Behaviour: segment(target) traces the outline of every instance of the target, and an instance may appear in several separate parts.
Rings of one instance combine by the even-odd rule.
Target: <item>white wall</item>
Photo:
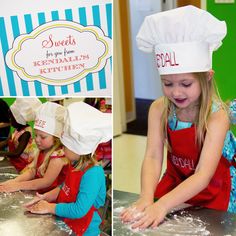
[[[113,135],[114,137],[119,135],[126,131],[127,127],[126,123],[126,116],[124,94],[124,78],[123,73],[120,72],[123,71],[122,56],[121,34],[120,15],[120,10],[119,5],[117,1],[114,1],[113,11],[114,21],[114,26],[115,30],[114,31],[113,42],[115,46],[114,49],[113,56],[114,54],[113,67],[113,114],[115,114],[113,117]]]
[[[137,48],[136,43],[136,36],[141,25],[145,17],[146,16],[161,11],[161,1],[157,0],[130,0],[130,10],[131,32],[131,37],[133,61],[134,88],[135,92],[135,98],[151,99],[155,99],[162,95],[160,82],[159,75],[155,67],[154,54],[149,54],[142,52]]]
[[[162,11],[171,9],[176,7],[176,0],[129,0],[130,6],[131,29],[131,33],[133,62],[134,87],[135,93],[135,98],[151,99],[155,99],[163,94],[162,93],[161,88],[160,79],[159,75],[155,67],[155,63],[154,54],[150,54],[144,53],[138,50],[135,39],[139,29],[145,17],[145,16],[156,13]]]

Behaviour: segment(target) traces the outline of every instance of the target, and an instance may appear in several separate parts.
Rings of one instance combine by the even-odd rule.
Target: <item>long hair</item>
[[[82,155],[81,154],[75,168],[77,170],[82,170],[86,167],[88,167],[86,166],[92,167],[96,165],[98,165],[98,163],[96,159],[96,157],[93,153],[93,156],[90,152],[90,154]]]
[[[195,141],[200,148],[203,144],[205,136],[205,134],[208,128],[207,125],[208,119],[211,113],[211,109],[213,101],[217,103],[218,104],[220,104],[221,108],[226,109],[226,105],[224,103],[221,99],[214,80],[212,77],[209,81],[208,76],[208,72],[196,72],[198,73],[193,73],[196,77],[200,83],[201,93],[199,100],[199,108],[198,115],[195,122],[194,122],[196,130],[196,134]],[[165,144],[166,144],[168,149],[170,149],[170,146],[168,142],[167,135],[167,130],[168,116],[172,114],[173,114],[175,106],[167,97],[164,97],[164,110],[162,114],[161,127],[162,125],[162,132],[164,139]]]
[[[48,152],[47,152],[43,162],[39,168],[38,170],[43,177],[47,169],[50,159],[50,157],[55,150],[56,150],[61,146],[62,146],[60,139],[54,136],[54,144]],[[39,154],[39,151],[38,154],[34,159],[31,164],[29,164],[28,168],[35,169],[36,169],[37,162]],[[64,161],[65,159],[65,163],[69,163],[68,162],[67,158],[63,158]]]

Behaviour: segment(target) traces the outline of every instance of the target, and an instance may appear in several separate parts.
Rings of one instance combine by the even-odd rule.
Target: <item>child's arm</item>
[[[46,188],[50,186],[56,179],[59,175],[65,163],[61,158],[54,158],[50,160],[46,171],[44,176],[41,178],[39,178],[28,181],[21,182],[19,186],[19,190],[37,190]]]
[[[57,198],[60,191],[60,187],[56,187],[56,188],[46,193],[42,194],[36,193],[36,196],[29,202],[23,205],[26,208],[30,211],[33,206],[39,202],[39,201],[44,200],[48,202],[55,202]]]
[[[21,135],[19,139],[19,143],[14,152],[8,152],[0,151],[0,156],[6,156],[11,158],[15,158],[19,157],[26,147],[28,143],[31,136],[30,132],[27,131],[25,132]]]
[[[44,196],[44,200],[46,200],[48,202],[55,202],[61,189],[60,187],[56,187],[56,188],[48,192],[43,194]]]
[[[163,144],[163,140],[160,127],[161,127],[161,117],[163,110],[163,100],[164,99],[160,98],[153,103],[150,108],[148,120],[148,131],[146,152],[142,166],[141,179],[141,192],[139,200],[130,208],[124,210],[121,214],[121,219],[124,221],[128,221],[132,220],[133,214],[135,213],[134,208],[139,211],[143,211],[145,208],[153,203],[155,189],[159,180],[162,166],[164,149]]]
[[[0,184],[0,192],[13,192],[18,190],[20,183],[20,182],[24,181],[28,181],[34,178],[35,176],[35,169],[33,168],[29,168],[23,173],[18,176],[14,179],[6,180],[8,181],[2,182]]]
[[[21,190],[34,190],[43,189],[48,187],[53,183],[60,173],[65,163],[61,158],[54,158],[49,161],[49,164],[44,176],[41,178],[34,179],[30,180],[14,182],[14,184],[12,183],[10,183],[6,185],[4,185],[4,191],[7,192],[13,192]]]
[[[141,197],[146,198],[153,199],[155,189],[160,177],[163,159],[164,146],[163,145],[163,139],[160,128],[161,126],[161,118],[163,106],[163,100],[159,99],[151,105],[148,120],[148,129],[147,144],[145,156],[142,167],[141,178]]]
[[[205,139],[203,147],[201,153],[199,162],[194,174],[188,178],[171,191],[158,200],[158,201],[151,206],[145,209],[146,218],[142,217],[138,222],[133,225],[134,228],[145,228],[149,226],[155,227],[162,221],[167,213],[173,208],[180,204],[185,202],[193,197],[203,190],[207,187],[215,172],[222,154],[222,151],[226,134],[229,128],[229,121],[226,112],[222,110],[219,111],[214,113],[213,112],[210,118],[208,124],[208,128]]]
[[[14,179],[14,181],[19,182],[32,180],[35,176],[36,172],[35,168],[27,168],[26,166],[27,170],[25,171]]]
[[[80,185],[80,190],[74,203],[60,203],[56,204],[55,210],[55,214],[61,217],[72,218],[72,219],[79,218],[80,218],[87,214],[87,213],[94,204],[96,199],[97,199],[101,190],[101,186],[105,185],[104,186],[104,202],[105,200],[106,193],[105,184],[105,177],[103,169],[100,167],[93,167],[87,171],[83,176]]]

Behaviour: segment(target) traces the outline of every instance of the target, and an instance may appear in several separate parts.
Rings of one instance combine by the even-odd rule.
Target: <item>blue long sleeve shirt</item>
[[[105,174],[103,168],[100,166],[95,166],[86,171],[86,172],[83,176],[80,185],[80,190],[78,194],[75,202],[69,203],[60,203],[56,204],[55,212],[57,216],[74,219],[76,218],[80,218],[87,214],[92,205],[97,209],[104,205],[106,196]],[[97,212],[95,211],[91,222],[89,226],[84,235],[99,235],[100,231],[99,226],[101,222],[101,219]]]

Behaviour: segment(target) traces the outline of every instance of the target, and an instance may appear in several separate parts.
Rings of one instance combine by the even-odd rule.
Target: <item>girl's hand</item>
[[[49,203],[48,202],[44,200],[41,200],[39,201],[35,204],[30,207],[28,207],[28,209],[31,213],[40,214],[49,214],[47,213],[55,214],[55,205],[57,204]]]
[[[0,192],[7,192],[5,193],[15,192],[21,190],[20,187],[20,183],[15,181],[10,182],[6,183],[5,183],[1,185],[0,186]]]
[[[24,204],[23,206],[28,209],[30,209],[33,205],[37,203],[41,200],[44,200],[45,198],[46,197],[42,194],[40,194],[37,192],[35,197],[30,201],[29,202]]]
[[[131,206],[123,210],[120,215],[122,221],[125,222],[130,222],[136,220],[145,209],[147,207],[154,203],[151,201],[141,197],[138,201],[137,201]]]
[[[145,209],[142,215],[140,215],[139,219],[131,226],[133,230],[134,229],[138,228],[142,230],[147,228],[149,227],[154,228],[158,226],[164,219],[168,211],[165,208],[165,207],[158,202],[155,203],[151,205],[146,208]]]
[[[13,182],[17,182],[16,181],[15,179],[11,179],[0,183],[0,185],[3,185],[8,184]]]

